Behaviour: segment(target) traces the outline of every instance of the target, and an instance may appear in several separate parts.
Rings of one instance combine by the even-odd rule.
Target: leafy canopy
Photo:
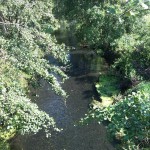
[[[141,78],[149,79],[149,70],[150,63],[149,65],[150,60],[149,53],[150,55],[149,40],[149,34],[150,36],[149,28],[150,24],[149,19],[150,18],[149,14],[150,0],[117,0],[111,1],[113,0],[102,1],[98,0],[94,1],[88,0],[82,0],[72,1],[66,0],[58,3],[62,4],[63,2],[64,9],[58,12],[58,14],[64,12],[64,15],[68,20],[73,22],[76,30],[76,34],[80,43],[84,45],[85,44],[94,49],[105,57],[113,67],[119,71],[121,75],[132,80],[135,78],[139,79]],[[134,58],[135,60],[131,59]]]
[[[54,30],[58,29],[59,25],[52,12],[53,8],[53,0],[37,0],[39,1],[31,0],[0,0],[0,58],[1,56],[0,65],[0,132],[8,131],[8,132],[12,129],[16,132],[24,134],[31,132],[36,133],[43,128],[48,133],[49,128],[53,128],[56,130],[54,119],[50,117],[44,112],[39,109],[37,105],[30,101],[27,95],[27,90],[30,83],[36,83],[37,79],[44,79],[50,84],[52,88],[56,93],[66,97],[65,91],[61,88],[61,84],[67,77],[62,70],[50,60],[48,61],[45,56],[50,55],[61,64],[63,63],[67,64],[67,56],[64,45],[58,45],[56,40],[54,36],[52,36]],[[56,76],[60,76],[62,79],[62,81],[58,81]]]

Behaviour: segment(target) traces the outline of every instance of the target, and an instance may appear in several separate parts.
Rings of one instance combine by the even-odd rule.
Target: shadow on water
[[[96,96],[94,88],[93,83],[96,82],[100,71],[104,68],[102,59],[97,56],[96,55],[92,56],[84,51],[83,53],[80,51],[70,52],[70,58],[72,66],[67,74],[71,77],[63,84],[64,91],[65,89],[69,96],[65,104],[64,100],[60,96],[56,95],[53,91],[51,91],[49,86],[46,82],[42,82],[42,88],[36,91],[39,96],[36,101],[39,107],[43,110],[47,112],[50,116],[54,117],[58,127],[63,128],[63,131],[59,133],[52,133],[52,138],[46,138],[44,133],[42,131],[35,135],[31,135],[19,136],[14,139],[11,143],[11,150],[114,150],[113,145],[108,141],[105,126],[99,124],[94,121],[89,124],[90,125],[84,126],[75,126],[73,125],[81,119],[87,112],[88,114],[89,104],[91,101],[93,96]]]

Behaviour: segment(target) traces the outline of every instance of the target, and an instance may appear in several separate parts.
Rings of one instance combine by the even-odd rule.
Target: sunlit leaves
[[[81,122],[84,123],[88,122],[92,119],[96,119],[98,122],[102,122],[106,120],[110,121],[109,122],[108,127],[111,136],[121,141],[123,146],[119,148],[122,149],[129,149],[130,146],[137,148],[138,143],[144,143],[149,137],[149,130],[150,122],[149,124],[150,116],[150,95],[149,93],[137,92],[138,93],[133,92],[133,93],[127,96],[118,102],[114,104],[107,107],[103,107],[92,110],[90,112]],[[131,141],[130,142],[130,143],[127,142]]]
[[[145,9],[148,9],[149,8],[148,5],[145,4],[141,2],[141,4],[140,2],[141,6]]]
[[[23,133],[21,134],[29,133],[31,132],[36,133],[40,130],[44,128],[47,133],[47,129],[52,128],[53,130],[53,128],[57,130],[54,120],[48,116],[45,112],[39,110],[38,106],[35,104],[31,103],[31,101],[24,95],[19,95],[19,93],[12,91],[8,91],[10,92],[5,92],[5,97],[1,95],[0,100],[0,118],[3,122],[3,127],[1,132],[3,132],[3,130],[6,130],[15,129],[17,133]]]
[[[23,134],[31,132],[36,133],[40,130],[44,129],[48,136],[49,128],[53,127],[56,131],[54,120],[50,117],[44,112],[39,110],[38,106],[32,103],[27,97],[28,87],[29,83],[36,83],[36,80],[43,79],[47,81],[51,86],[56,93],[66,97],[65,91],[61,88],[61,84],[67,77],[64,73],[57,64],[62,64],[67,64],[67,54],[65,49],[65,45],[59,45],[56,40],[52,33],[59,27],[58,22],[55,18],[52,12],[53,6],[53,2],[48,0],[31,1],[27,0],[21,1],[23,0],[6,0],[1,0],[0,7],[0,58],[1,56],[0,65],[0,82],[1,80],[0,89],[1,98],[0,101],[0,119],[3,123],[1,130],[7,130],[14,129],[18,134],[18,132]],[[44,57],[50,55],[57,63],[55,65],[52,60],[48,60]],[[59,82],[57,78],[57,77],[59,77]]]

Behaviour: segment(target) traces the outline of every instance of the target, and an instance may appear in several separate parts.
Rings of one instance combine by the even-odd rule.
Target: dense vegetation
[[[150,97],[149,93],[146,93],[142,91],[137,91],[122,98],[117,102],[112,105],[110,105],[106,107],[103,106],[95,107],[95,109],[90,111],[89,115],[85,118],[83,122],[89,122],[89,120],[94,119],[95,119],[100,123],[104,121],[108,121],[108,130],[111,136],[112,137],[120,142],[121,145],[118,146],[118,149],[136,150],[139,149],[148,148],[149,144],[149,137],[150,133],[149,130],[150,122],[149,124],[150,104]]]
[[[49,136],[51,128],[57,131],[54,120],[47,114],[38,108],[38,106],[31,101],[29,97],[29,87],[35,87],[39,85],[41,79],[46,80],[50,84],[52,88],[56,93],[66,97],[66,94],[60,84],[68,77],[60,69],[56,64],[51,63],[52,61],[48,61],[45,56],[49,55],[60,62],[60,64],[67,63],[67,56],[64,45],[58,45],[56,40],[51,34],[59,27],[58,22],[55,18],[52,12],[53,4],[51,0],[43,0],[36,1],[26,0],[22,1],[14,0],[0,0],[0,139],[8,139],[15,134],[36,133],[40,130],[44,129],[47,136]],[[59,82],[57,81],[56,75],[61,77],[63,81]]]
[[[113,67],[117,69],[122,76],[132,79],[132,80],[139,79],[141,76],[147,79],[149,78],[150,55],[149,48],[149,34],[150,36],[149,29],[149,1],[143,2],[145,1],[136,1],[132,0],[128,1],[121,1],[117,0],[113,1],[90,1],[92,0],[86,1],[79,1],[81,0],[71,2],[66,0],[60,5],[65,6],[63,13],[69,21],[74,21],[77,36],[80,43],[85,44],[94,49],[99,53],[103,54],[112,65]],[[61,12],[61,10],[59,10],[58,13]]]
[[[102,102],[111,97],[115,98],[113,104],[107,107],[104,103],[99,105],[94,101],[94,110],[92,110],[90,114],[85,120],[91,118],[96,118],[100,122],[103,120],[108,120],[109,122],[108,128],[112,136],[113,137],[121,141],[122,145],[119,149],[141,149],[148,146],[150,133],[149,132],[150,109],[149,102],[150,99],[149,90],[142,90],[145,89],[149,89],[148,81],[150,78],[150,31],[149,12],[150,0],[131,0],[99,1],[84,0],[72,1],[66,0],[62,2],[57,0],[57,5],[61,4],[64,8],[57,10],[57,13],[64,13],[64,17],[71,22],[70,28],[74,28],[76,32],[76,36],[78,37],[78,42],[83,46],[87,46],[94,50],[101,56],[103,56],[114,70],[115,74],[108,78],[108,75],[101,75],[99,81],[96,85],[97,90],[101,97]],[[134,91],[130,90],[124,95],[117,95],[117,90],[116,86],[119,86],[124,93],[129,87],[135,86]],[[115,78],[111,78],[115,75],[120,79],[120,84],[116,83],[113,87],[113,81],[116,82]],[[104,81],[106,76],[110,81]]]
[[[61,87],[61,83],[56,78],[57,75],[62,76],[62,82],[68,77],[60,69],[60,67],[47,60],[45,56],[49,55],[62,64],[67,64],[67,56],[64,45],[59,45],[53,35],[54,31],[59,27],[58,22],[53,15],[53,11],[60,20],[65,19],[69,22],[71,30],[75,31],[79,45],[88,47],[94,50],[101,57],[105,58],[113,70],[111,75],[102,75],[96,85],[97,90],[103,101],[110,98],[115,100],[109,106],[101,105],[91,110],[85,121],[94,118],[101,122],[105,120],[109,121],[108,128],[112,137],[120,141],[122,145],[118,149],[141,149],[148,146],[150,135],[149,131],[150,109],[150,93],[149,95],[150,87],[149,81],[150,79],[150,20],[149,10],[150,4],[150,0],[94,0],[57,0],[53,2],[52,0],[37,0],[39,1],[29,0],[20,1],[18,0],[0,0],[0,82],[0,139],[8,139],[16,133],[26,134],[24,133],[36,133],[43,128],[48,136],[50,133],[49,129],[58,130],[55,125],[53,118],[49,117],[46,113],[40,110],[37,105],[32,102],[29,97],[29,87],[34,87],[39,86],[41,78],[48,82],[56,93],[66,97],[66,94]],[[134,87],[123,94],[118,96],[118,87],[127,89],[129,85]],[[119,78],[120,86],[117,82],[116,78],[112,79],[113,75]],[[121,84],[127,84],[123,88]],[[112,80],[109,83],[105,80]]]

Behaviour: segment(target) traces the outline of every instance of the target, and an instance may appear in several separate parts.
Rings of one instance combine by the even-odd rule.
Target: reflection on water
[[[90,123],[88,126],[79,126],[75,127],[74,124],[76,122],[88,112],[88,106],[91,101],[91,97],[94,95],[93,84],[97,79],[98,73],[105,67],[99,64],[104,64],[103,60],[96,55],[92,52],[87,52],[75,51],[70,53],[70,57],[72,65],[68,73],[70,77],[64,84],[63,87],[69,95],[66,105],[61,97],[56,95],[53,91],[49,90],[49,85],[44,82],[42,88],[37,91],[38,96],[37,101],[40,108],[45,111],[52,116],[53,116],[57,123],[58,127],[65,129],[59,133],[52,133],[52,137],[47,139],[44,134],[45,133],[41,132],[35,135],[30,135],[16,137],[11,144],[12,150],[112,150],[114,149],[111,143],[108,142],[106,135],[106,131],[105,126],[99,125],[95,122]]]
[[[106,64],[103,59],[104,58],[102,58],[98,56],[97,55],[94,51],[78,50],[74,51],[72,51],[70,55],[70,58],[73,65],[73,69],[72,72],[75,73],[75,72],[78,73],[80,72],[82,75],[84,74],[88,76],[90,72],[91,73],[96,73],[100,72],[105,69],[106,65]]]

